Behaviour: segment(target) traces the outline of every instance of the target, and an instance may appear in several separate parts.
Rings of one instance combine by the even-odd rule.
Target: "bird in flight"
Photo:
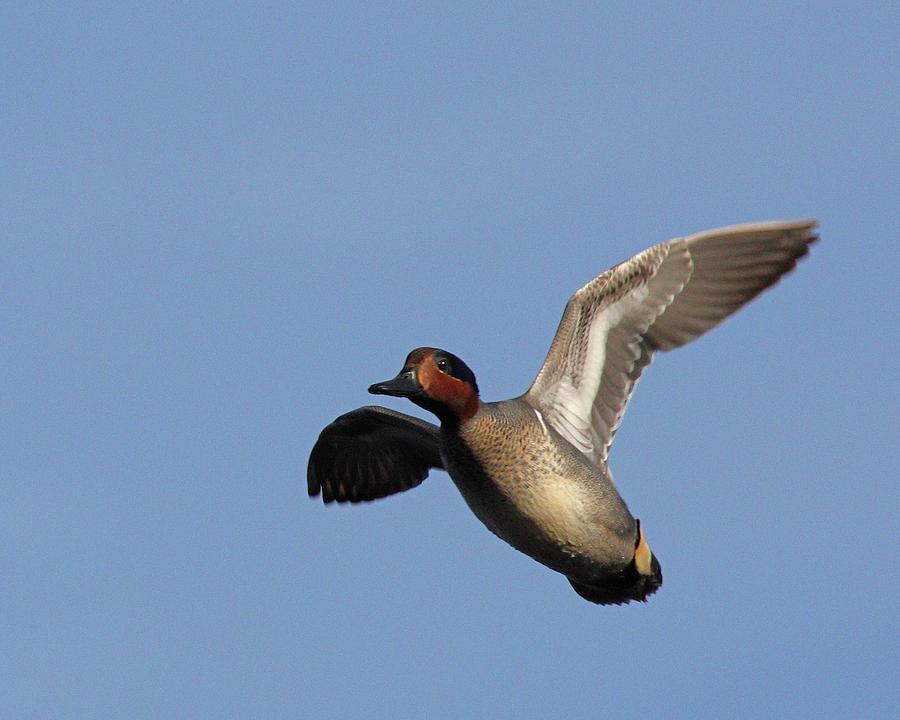
[[[644,601],[663,583],[660,564],[648,546],[640,521],[634,518],[613,483],[608,464],[609,448],[639,377],[657,352],[681,347],[711,329],[789,272],[817,238],[814,219],[747,224],[715,229],[655,245],[593,279],[570,298],[545,361],[531,387],[520,397],[494,402],[482,402],[474,374],[462,360],[446,350],[424,347],[411,351],[396,378],[370,386],[369,393],[404,397],[438,417],[439,425],[380,406],[363,407],[344,414],[323,429],[312,450],[308,466],[308,493],[327,502],[366,502],[415,487],[434,469],[447,471],[472,511],[492,532],[518,550],[565,576],[580,596],[599,605]]]

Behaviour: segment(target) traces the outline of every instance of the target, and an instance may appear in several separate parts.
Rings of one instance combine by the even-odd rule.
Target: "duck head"
[[[393,379],[371,385],[368,390],[371,394],[380,394],[407,398],[424,409],[435,414],[442,422],[461,423],[471,418],[479,408],[478,389],[474,374],[461,359],[449,352],[435,348],[425,347],[411,351],[400,373]]]

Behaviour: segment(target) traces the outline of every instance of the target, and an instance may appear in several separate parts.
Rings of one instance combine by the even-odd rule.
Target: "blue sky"
[[[145,3],[6,3],[0,11],[0,201],[2,336],[0,351],[0,704],[6,717],[370,717],[875,717],[897,707],[898,319],[898,50],[900,13],[882,3],[607,5],[588,3]],[[305,497],[305,461],[320,429],[339,414],[372,401],[366,386],[394,375],[410,348],[441,346],[467,360],[487,400],[520,394],[537,373],[569,294],[602,270],[657,242],[724,223],[818,216],[823,239],[794,274],[708,336],[658,360],[644,375],[610,455],[616,481],[662,564],[666,584],[646,605],[600,608],[578,599],[564,579],[505,546],[478,523],[443,472],[413,491],[363,507],[326,507]]]

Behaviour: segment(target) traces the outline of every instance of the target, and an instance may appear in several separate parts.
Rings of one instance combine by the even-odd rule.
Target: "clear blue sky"
[[[898,274],[900,15],[884,3],[679,3],[666,6],[581,3],[5,3],[0,11],[0,404],[0,715],[12,718],[792,717],[878,717],[898,706]],[[569,294],[593,276],[651,244],[725,223],[818,216],[823,239],[793,275],[709,336],[656,362],[641,382],[610,457],[616,481],[662,563],[666,584],[646,605],[604,608],[580,600],[563,579],[496,540],[470,513],[445,474],[437,473],[414,491],[366,506],[329,508],[305,496],[306,457],[322,425],[369,401],[367,385],[394,375],[410,348],[442,346],[468,361],[488,401],[522,393],[540,366]]]

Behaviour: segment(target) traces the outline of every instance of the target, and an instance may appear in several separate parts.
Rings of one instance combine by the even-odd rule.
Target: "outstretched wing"
[[[324,502],[357,502],[373,500],[417,486],[426,478],[431,468],[443,469],[439,448],[439,428],[432,423],[379,406],[367,406],[342,415],[323,429],[311,452],[308,467],[308,492],[311,497],[321,493]]]
[[[612,440],[641,372],[652,360],[656,350],[673,350],[710,330],[789,271],[816,238],[814,220],[746,224],[711,230],[657,245],[614,267],[582,287],[570,298],[544,364],[524,398],[544,415],[545,420],[595,463],[605,463]]]

